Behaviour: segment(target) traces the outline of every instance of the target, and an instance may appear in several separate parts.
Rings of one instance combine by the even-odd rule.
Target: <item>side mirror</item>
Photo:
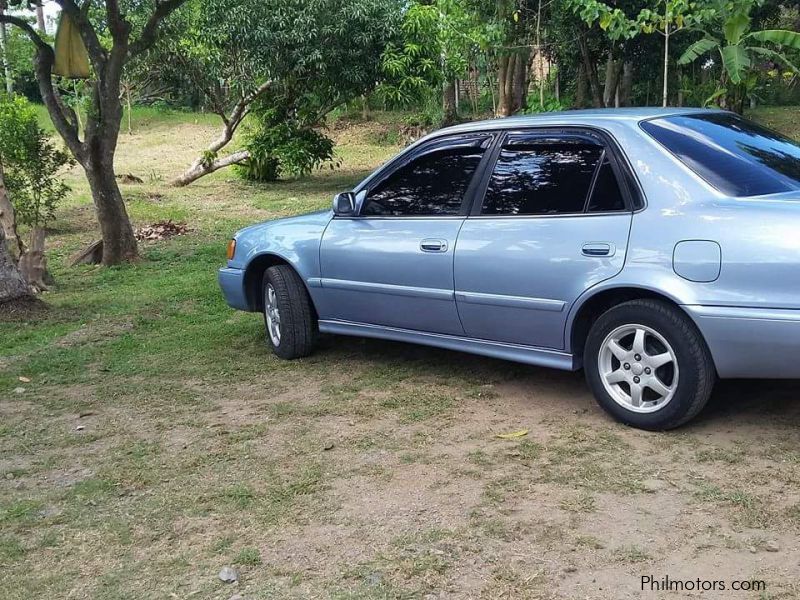
[[[333,200],[333,211],[336,216],[351,216],[355,215],[356,207],[356,198],[354,192],[344,192],[336,195]]]

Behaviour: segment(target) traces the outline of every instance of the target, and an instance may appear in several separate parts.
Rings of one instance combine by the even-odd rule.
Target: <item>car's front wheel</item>
[[[316,342],[317,325],[310,299],[302,280],[292,268],[286,265],[276,265],[266,270],[263,279],[263,308],[267,342],[275,354],[284,359],[293,359],[310,355]]]
[[[584,367],[587,380],[599,404],[617,420],[636,427],[649,430],[666,430],[680,426],[698,414],[707,402],[717,377],[712,359],[703,339],[693,322],[678,309],[658,300],[635,300],[615,306],[599,317],[590,330],[584,349]]]

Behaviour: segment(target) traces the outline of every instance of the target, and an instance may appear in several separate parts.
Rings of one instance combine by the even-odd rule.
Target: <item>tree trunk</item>
[[[221,158],[210,161],[206,161],[201,157],[195,160],[189,168],[180,176],[171,181],[170,185],[176,187],[182,187],[188,185],[204,176],[231,165],[239,164],[245,161],[249,158],[249,151],[245,150],[241,150]]]
[[[15,263],[11,260],[6,248],[4,230],[0,227],[0,305],[10,301],[31,298],[33,297],[33,293],[18,269]]]
[[[609,49],[606,62],[605,80],[603,94],[603,103],[606,108],[611,106],[615,96],[617,83],[616,78],[616,63],[613,52],[613,49]]]
[[[35,227],[31,229],[28,249],[22,256],[19,262],[19,269],[24,278],[35,292],[40,292],[47,289],[47,280],[52,279],[47,272],[47,265],[45,253],[45,230],[40,227]]]
[[[245,150],[237,152],[222,158],[217,157],[217,153],[231,141],[239,122],[232,122],[226,119],[224,126],[220,135],[208,148],[204,154],[197,158],[183,174],[170,181],[170,186],[181,187],[186,186],[204,176],[229,165],[240,163],[249,158],[249,152]],[[210,156],[216,157],[212,159],[207,158]]]
[[[156,7],[149,15],[135,40],[131,39],[132,25],[120,9],[119,2],[108,0],[103,3],[105,7],[106,28],[101,36],[88,16],[88,3],[80,7],[77,2],[58,0],[61,10],[69,16],[78,30],[87,52],[93,71],[91,106],[88,113],[83,140],[76,113],[64,103],[54,82],[52,74],[55,58],[54,49],[31,24],[21,17],[0,14],[0,22],[13,24],[25,33],[37,49],[34,62],[35,73],[41,96],[55,129],[61,136],[69,150],[85,170],[91,189],[103,237],[103,263],[109,265],[137,258],[137,243],[114,174],[114,157],[123,114],[119,93],[124,67],[130,59],[147,51],[155,43],[162,21],[183,4],[186,0],[166,0],[156,3]]]
[[[511,53],[501,57],[499,62],[498,79],[498,101],[497,116],[504,117],[510,116],[513,111],[513,98],[514,92],[513,87],[514,75],[517,57],[516,53]]]
[[[171,181],[170,185],[178,187],[185,186],[208,174],[225,167],[243,162],[249,158],[249,152],[245,150],[235,152],[222,158],[218,158],[218,154],[232,139],[237,129],[248,115],[253,102],[266,93],[273,86],[272,81],[268,81],[242,96],[229,114],[218,113],[223,122],[223,128],[218,138],[212,142],[202,156],[198,157],[184,173]]]
[[[527,95],[529,80],[531,69],[530,59],[531,55],[530,50],[526,48],[518,51],[516,55],[515,66],[513,73],[513,78],[511,83],[512,93],[512,101],[510,114],[515,114],[525,107],[527,100]]]
[[[449,81],[444,84],[443,91],[443,126],[447,126],[457,122],[458,116],[456,101],[456,86],[454,81]]]
[[[664,41],[664,50],[663,73],[663,83],[662,104],[663,108],[668,106],[668,86],[669,64],[669,41],[670,37],[669,32],[669,25],[667,25],[665,30]]]
[[[604,104],[598,77],[597,70],[594,58],[589,50],[585,32],[582,31],[578,37],[578,43],[585,74],[587,79],[589,89],[591,93],[592,103],[595,108],[604,108]]]
[[[115,175],[112,159],[98,157],[90,160],[83,166],[90,186],[103,239],[103,257],[102,261],[104,265],[112,265],[136,259],[138,255],[137,250],[137,243],[134,234]]]
[[[583,64],[578,64],[578,71],[576,87],[576,104],[577,108],[585,108],[588,104],[587,100],[588,94],[588,82]]]
[[[624,107],[626,106],[630,106],[631,102],[631,97],[633,82],[633,63],[626,59],[623,63],[621,81],[619,86],[620,98],[620,106]]]
[[[14,84],[10,64],[8,60],[8,56],[6,51],[7,47],[7,34],[6,25],[4,22],[0,24],[0,54],[2,54],[2,60],[5,80],[6,92],[10,95],[12,95],[14,91]],[[0,5],[0,15],[4,14],[4,9]]]
[[[46,34],[46,23],[42,3],[37,3],[35,7],[36,16],[38,29],[41,33]]]
[[[560,103],[561,98],[560,95],[560,75],[559,66],[557,63],[554,67],[554,72],[552,69],[550,73],[554,73],[554,93],[556,102]],[[553,69],[553,66],[550,67]]]
[[[369,99],[367,94],[361,95],[362,113],[362,120],[366,122],[370,120],[370,114]]]
[[[17,233],[16,221],[14,207],[10,200],[5,184],[3,166],[0,161],[0,230],[4,231],[5,246],[12,261],[16,262],[24,251],[24,247]]]

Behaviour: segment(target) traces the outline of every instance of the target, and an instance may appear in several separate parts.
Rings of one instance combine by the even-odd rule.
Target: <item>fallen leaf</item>
[[[522,437],[527,435],[529,431],[526,429],[508,433],[501,434],[497,434],[496,437],[502,439],[514,439]]]

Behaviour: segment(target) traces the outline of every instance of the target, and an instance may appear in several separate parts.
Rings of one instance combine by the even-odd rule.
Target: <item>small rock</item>
[[[643,490],[647,493],[655,493],[662,490],[666,488],[666,485],[664,481],[656,479],[649,479],[642,482],[642,486]]]
[[[76,431],[82,431],[86,428],[85,427],[84,425],[79,425],[77,426],[76,427]]]
[[[21,394],[25,392],[25,388],[23,387],[18,387],[14,389],[14,393],[19,394]]]
[[[23,383],[30,383],[31,381],[31,379],[27,377],[21,376],[17,378],[19,379],[18,380]]]
[[[578,571],[577,567],[571,565],[564,568],[564,572],[569,573],[574,573]]]
[[[754,554],[757,553],[757,550],[755,546],[750,546],[749,548],[749,552]]]
[[[775,541],[771,540],[765,543],[765,549],[769,552],[777,552],[781,549],[780,548],[779,544]]]
[[[226,583],[233,583],[238,581],[239,577],[238,573],[235,569],[226,566],[221,569],[217,577],[222,581]]]
[[[328,451],[333,449],[335,445],[334,442],[330,441],[328,442],[326,442],[323,447],[323,450]]]
[[[7,472],[5,476],[6,479],[10,480],[14,478],[14,473],[12,472]]]

